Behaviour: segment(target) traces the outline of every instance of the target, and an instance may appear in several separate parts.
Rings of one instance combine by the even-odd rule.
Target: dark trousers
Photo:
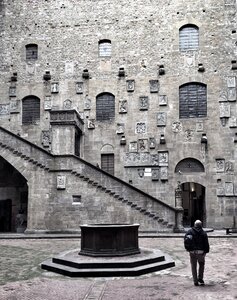
[[[205,254],[201,254],[193,253],[190,252],[190,257],[191,269],[194,283],[197,283],[199,278],[203,280],[204,271],[205,261]],[[199,264],[199,268],[197,271],[197,262]]]

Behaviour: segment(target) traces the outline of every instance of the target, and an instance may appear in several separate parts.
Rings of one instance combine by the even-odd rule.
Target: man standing
[[[203,229],[202,227],[202,223],[200,220],[196,220],[193,228],[189,229],[184,238],[184,243],[185,249],[189,252],[190,256],[190,260],[193,280],[195,286],[202,285],[204,285],[203,277],[204,273],[205,260],[205,256],[209,251],[209,246],[208,237],[206,233]],[[199,265],[199,269],[197,274],[197,272],[197,262]]]

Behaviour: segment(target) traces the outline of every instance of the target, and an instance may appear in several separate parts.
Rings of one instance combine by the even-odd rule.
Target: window
[[[204,166],[203,165],[199,160],[192,158],[188,158],[181,160],[176,166],[175,170],[176,174],[178,172],[184,173],[201,172],[205,172]]]
[[[22,104],[22,124],[27,125],[33,124],[37,124],[39,122],[40,118],[40,99],[34,96],[30,96],[23,99]]]
[[[104,93],[99,95],[98,95],[96,99],[96,119],[99,121],[110,120],[114,118],[115,114],[115,98],[112,94],[108,93]]]
[[[26,60],[37,60],[38,58],[38,45],[34,44],[29,44],[27,45],[26,46]]]
[[[102,57],[110,57],[111,55],[111,41],[109,40],[103,40],[99,41],[99,56]]]
[[[199,29],[197,26],[193,25],[186,25],[182,27],[181,27],[179,31],[179,47],[180,51],[191,51],[198,50],[199,46]]]
[[[101,154],[101,169],[112,175],[114,175],[114,154]]]
[[[206,117],[207,115],[207,98],[206,85],[201,83],[197,83],[193,82],[195,83],[188,83],[181,86],[180,85],[179,92],[179,117],[182,118],[197,118]]]

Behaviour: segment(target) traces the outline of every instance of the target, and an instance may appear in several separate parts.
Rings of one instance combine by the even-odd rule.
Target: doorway
[[[205,226],[206,222],[206,215],[205,194],[205,187],[200,184],[193,182],[186,182],[181,185],[182,189],[182,204],[184,211],[183,219],[183,223],[184,227],[189,227],[194,225],[195,220],[199,219],[203,222],[203,226]]]

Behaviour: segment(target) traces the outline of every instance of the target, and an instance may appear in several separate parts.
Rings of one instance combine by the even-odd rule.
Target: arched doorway
[[[26,179],[9,163],[4,159],[0,155],[0,232],[24,232],[27,226],[27,217],[28,195],[28,187]]]
[[[181,185],[182,191],[182,205],[184,210],[183,219],[183,223],[184,227],[187,226],[193,226],[194,222],[194,221],[198,219],[202,221],[204,226],[205,226],[206,222],[206,215],[205,194],[205,187],[200,184],[193,182],[186,182]]]

